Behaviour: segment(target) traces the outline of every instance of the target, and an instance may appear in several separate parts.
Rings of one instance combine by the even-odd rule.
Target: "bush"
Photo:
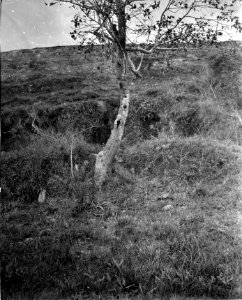
[[[5,151],[15,150],[21,147],[20,145],[23,144],[23,145],[29,142],[29,136],[32,130],[31,124],[32,122],[29,117],[28,113],[24,110],[22,109],[18,109],[20,110],[8,111],[2,112],[1,116],[2,136],[2,150]],[[20,99],[15,99],[18,100]]]
[[[223,88],[227,88],[233,83],[238,83],[238,78],[241,71],[240,70],[242,62],[242,57],[237,52],[233,53],[228,53],[224,51],[218,55],[218,54],[213,55],[209,57],[209,64],[211,71],[211,77],[212,83],[214,86],[219,85],[223,87]]]
[[[136,173],[144,175],[157,176],[159,177],[161,181],[164,176],[179,182],[189,181],[194,183],[200,181],[209,182],[209,181],[223,178],[234,166],[235,155],[225,146],[217,144],[214,144],[214,141],[210,141],[197,136],[185,139],[177,136],[170,138],[165,136],[161,136],[158,138],[146,141],[129,148],[125,153],[125,163],[128,168],[134,168]]]
[[[64,196],[72,193],[71,182],[71,172],[70,155],[71,141],[69,136],[61,135],[57,137],[50,134],[43,137],[33,137],[29,146],[18,151],[4,152],[1,159],[2,167],[2,184],[4,200],[3,200],[6,205],[12,201],[18,201],[24,203],[31,203],[37,200],[41,189],[47,189],[48,194],[50,195],[58,191],[58,194]],[[73,148],[73,161],[80,166],[84,160],[89,159],[89,153],[96,150],[87,144],[79,137],[75,137]],[[87,173],[91,172],[92,166],[88,166]],[[54,182],[54,185],[50,183],[51,177]],[[53,178],[59,178],[57,180]]]
[[[220,123],[224,123],[224,118],[225,120],[226,113],[222,111],[220,107],[208,99],[207,101],[198,101],[195,103],[189,104],[185,106],[183,103],[177,104],[176,106],[170,114],[172,119],[176,126],[176,131],[183,136],[187,137],[200,134],[203,135],[216,125],[217,127]]]

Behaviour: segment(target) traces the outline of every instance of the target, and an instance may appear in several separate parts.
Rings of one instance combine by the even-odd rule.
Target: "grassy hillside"
[[[81,299],[85,296],[91,299],[106,299],[119,296],[151,299],[157,297],[187,297],[242,298],[242,251],[238,219],[242,196],[240,187],[242,146],[242,126],[241,122],[242,102],[240,87],[242,58],[238,48],[225,47],[204,49],[175,54],[170,67],[165,66],[161,60],[149,69],[143,68],[143,78],[137,80],[129,73],[129,79],[132,83],[131,106],[124,137],[117,160],[127,171],[132,181],[114,174],[98,195],[93,186],[93,176],[94,154],[99,152],[109,137],[119,104],[119,98],[112,61],[106,59],[101,48],[90,54],[76,47],[60,47],[15,51],[2,53],[2,104],[1,117],[2,139],[1,168],[2,177],[1,254],[2,292],[4,299]],[[46,199],[42,204],[38,199],[46,191]],[[71,160],[76,167],[71,171]]]

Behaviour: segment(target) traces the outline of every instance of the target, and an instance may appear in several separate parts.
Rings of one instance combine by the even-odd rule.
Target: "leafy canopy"
[[[143,43],[147,50],[147,45],[153,45],[148,48],[154,49],[164,45],[171,47],[187,44],[198,46],[205,42],[213,43],[218,41],[218,37],[222,35],[226,29],[231,28],[240,32],[242,31],[242,26],[236,13],[240,7],[241,1],[237,0],[158,0],[137,1],[135,0],[56,0],[47,4],[50,5],[68,3],[74,8],[76,12],[73,19],[73,31],[70,33],[73,39],[78,39],[82,45],[106,44],[111,43],[120,46],[120,39],[125,38],[125,45],[135,45]],[[134,50],[127,46],[128,51]]]

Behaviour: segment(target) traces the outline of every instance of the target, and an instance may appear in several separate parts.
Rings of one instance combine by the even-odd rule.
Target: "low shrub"
[[[238,95],[239,91],[241,71],[242,61],[242,57],[239,52],[229,53],[223,50],[220,54],[216,54],[209,57],[210,76],[210,80],[213,86],[222,99],[222,97],[229,98],[232,103],[237,99],[237,103],[242,98]]]
[[[174,123],[175,123],[177,132],[185,137],[190,136],[207,133],[206,132],[210,129],[216,124],[216,126],[223,121],[225,113],[211,101],[197,101],[196,103],[186,104],[186,107],[183,102],[175,106],[170,114],[170,116]]]
[[[165,176],[180,182],[189,181],[194,182],[215,180],[219,178],[223,178],[234,166],[235,156],[226,146],[221,145],[197,136],[185,139],[177,136],[170,138],[161,135],[160,137],[140,143],[127,149],[125,153],[125,163],[128,168],[134,168],[135,172],[136,173],[144,175],[159,176],[160,180]]]
[[[29,146],[18,151],[4,152],[1,157],[2,169],[2,186],[4,199],[3,199],[6,209],[10,201],[19,201],[23,203],[30,203],[36,201],[41,190],[45,188],[50,196],[56,193],[63,196],[72,194],[73,189],[72,185],[71,162],[71,148],[73,145],[73,169],[75,164],[81,166],[84,160],[89,160],[89,155],[93,150],[95,153],[95,148],[85,143],[81,137],[75,137],[73,143],[68,135],[55,136],[47,133],[44,137],[32,137],[32,141]],[[90,174],[93,170],[89,163],[87,169],[78,171],[74,170],[75,174],[82,178],[84,182],[86,173]],[[84,174],[80,174],[83,170]]]

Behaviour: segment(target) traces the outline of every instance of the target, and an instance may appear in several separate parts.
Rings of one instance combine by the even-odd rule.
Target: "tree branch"
[[[131,68],[131,70],[135,75],[137,78],[142,78],[141,73],[140,75],[139,70],[141,66],[141,63],[137,69],[136,69],[134,64],[129,55],[127,53],[126,57],[127,55],[127,59],[129,64]]]
[[[184,49],[185,48],[175,47],[177,48],[172,47],[174,48],[169,48],[161,47],[153,48],[149,50],[144,49],[140,47],[126,47],[126,51],[131,52],[140,52],[146,54],[151,54],[155,51],[153,50],[166,51],[175,51],[180,49]]]

